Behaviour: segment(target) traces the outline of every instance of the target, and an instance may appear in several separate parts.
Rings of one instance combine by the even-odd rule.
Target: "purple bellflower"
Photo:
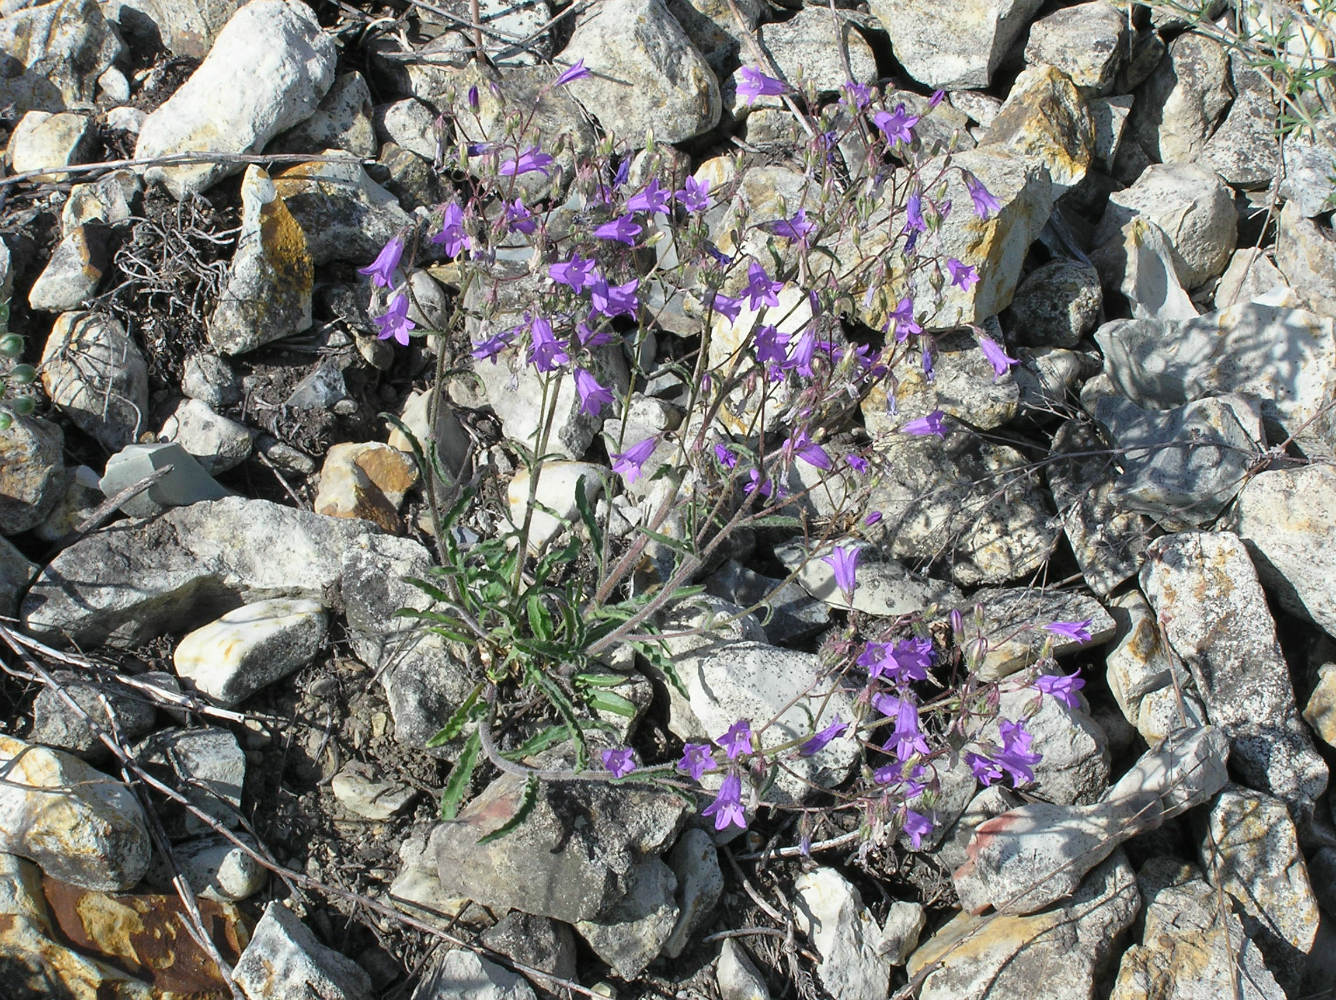
[[[1091,631],[1092,619],[1087,619],[1082,621],[1072,622],[1053,622],[1044,626],[1045,630],[1081,644],[1091,641],[1092,635]]]
[[[634,316],[639,308],[639,302],[635,293],[640,279],[634,279],[620,285],[610,285],[602,278],[598,278],[590,286],[591,305],[594,311],[603,316],[610,318],[620,315]]]
[[[1085,681],[1079,675],[1079,669],[1070,675],[1042,675],[1038,676],[1032,686],[1041,692],[1050,695],[1063,704],[1070,708],[1077,708],[1079,704],[1076,692],[1085,686]]]
[[[816,733],[798,748],[798,756],[803,757],[811,757],[823,750],[831,741],[843,735],[850,728],[836,716],[830,725]]]
[[[532,318],[530,325],[530,337],[529,360],[540,373],[547,373],[570,360],[559,341],[555,337],[551,323],[541,315]]]
[[[633,216],[628,213],[595,228],[594,234],[598,239],[621,242],[629,246],[634,246],[638,238],[644,229],[634,221]]]
[[[682,756],[676,766],[677,770],[688,775],[694,780],[699,782],[703,774],[717,769],[717,764],[713,756],[712,750],[708,744],[689,742],[685,744]]]
[[[402,346],[408,346],[410,342],[409,332],[416,328],[415,322],[408,318],[409,300],[406,294],[400,293],[391,299],[386,313],[375,318],[381,330],[377,338],[383,340],[393,337]]]
[[[892,145],[898,142],[909,143],[913,141],[913,127],[919,122],[919,116],[908,114],[905,105],[901,102],[893,112],[879,111],[872,115],[873,122],[886,138],[887,142]]]
[[[741,778],[735,773],[730,773],[723,780],[715,800],[701,812],[703,816],[715,816],[715,831],[721,831],[730,825],[736,825],[741,828],[746,829],[746,819],[741,800]]]
[[[1018,363],[1018,359],[1008,356],[1002,346],[992,339],[980,334],[977,338],[980,349],[995,371],[995,380],[1008,372],[1011,367]]]
[[[442,230],[431,238],[431,242],[443,246],[445,254],[452,258],[458,256],[463,250],[471,247],[471,241],[463,229],[464,212],[458,203],[452,202],[444,208]]]
[[[731,324],[735,322],[740,314],[742,299],[729,296],[716,292],[713,303],[714,310],[728,319]]]
[[[519,331],[521,327],[515,327],[501,332],[474,344],[471,353],[473,358],[480,361],[490,359],[494,365],[498,355],[512,342]]]
[[[791,454],[817,469],[827,470],[833,469],[833,462],[824,448],[811,440],[806,430],[799,430],[796,434],[785,440],[781,449],[787,454]]]
[[[933,831],[934,825],[930,818],[911,809],[906,809],[902,827],[904,834],[909,837],[914,850],[920,850],[922,842],[922,838]]]
[[[856,577],[857,564],[861,555],[861,549],[857,546],[836,546],[828,556],[823,557],[822,561],[830,565],[833,571],[836,584],[845,598],[846,602],[852,602],[854,592],[857,586]]]
[[[978,272],[972,267],[964,264],[955,258],[948,258],[946,263],[950,277],[951,283],[965,291],[969,291],[979,280]]]
[[[560,87],[577,80],[590,76],[592,72],[584,66],[583,57],[574,64],[561,73],[554,83],[554,87]]]
[[[943,419],[945,413],[941,410],[935,410],[925,416],[907,422],[900,428],[903,433],[920,436],[935,435],[943,438],[947,435]]]
[[[358,269],[359,273],[371,276],[373,286],[390,288],[394,286],[393,274],[399,267],[405,245],[403,236],[395,236],[387,242],[371,265]]]
[[[887,333],[893,334],[897,342],[903,342],[911,335],[919,335],[922,331],[922,327],[914,319],[914,304],[912,298],[906,296],[900,299],[895,309],[891,312],[887,325]]]
[[[674,192],[674,196],[680,205],[689,213],[694,214],[704,211],[709,205],[709,198],[710,186],[707,182],[698,180],[693,176],[688,176],[684,183],[684,187]]]
[[[921,729],[918,705],[911,695],[907,694],[899,699],[885,696],[877,707],[884,712],[889,702],[895,702],[895,729],[884,745],[884,749],[893,753],[902,762],[909,760],[916,753],[928,754],[930,750]]]
[[[756,66],[743,66],[740,71],[741,79],[737,86],[737,94],[749,105],[753,104],[757,97],[764,95],[769,96],[777,96],[789,92],[790,88],[782,81],[763,74]]]
[[[549,275],[554,282],[567,285],[577,293],[595,282],[595,261],[591,258],[584,258],[575,253],[569,260],[556,262],[549,266]]]
[[[1004,719],[1000,721],[999,729],[1003,744],[1002,750],[996,754],[997,763],[1012,777],[1014,785],[1018,786],[1034,782],[1034,776],[1031,766],[1043,759],[1041,754],[1031,752],[1032,735],[1025,729],[1023,722],[1013,722]]]
[[[642,474],[642,466],[648,459],[658,444],[658,437],[654,436],[631,446],[624,452],[611,455],[613,472],[623,476],[624,481],[629,484],[635,482]]]
[[[762,304],[769,306],[778,306],[778,299],[775,293],[783,287],[783,281],[771,281],[762,264],[753,260],[750,264],[748,270],[748,282],[743,290],[748,297],[749,307],[753,310],[758,310]]]
[[[537,230],[538,221],[524,204],[521,198],[516,198],[513,203],[506,204],[504,221],[507,229],[529,235],[533,234]]]
[[[717,460],[726,468],[733,469],[737,463],[737,455],[729,449],[725,443],[719,442],[712,447]]]
[[[600,384],[593,374],[582,368],[577,367],[574,372],[574,376],[577,393],[580,399],[582,413],[591,416],[597,416],[604,406],[612,403],[614,397],[611,391]]]
[[[728,760],[733,760],[742,755],[754,752],[752,737],[749,720],[742,719],[737,721],[722,735],[714,742],[725,750]]]
[[[633,751],[629,748],[607,749],[602,751],[601,758],[604,768],[617,778],[623,777],[636,769]]]
[[[627,200],[626,205],[627,210],[633,212],[643,211],[652,214],[656,213],[665,215],[669,213],[668,204],[670,193],[667,189],[661,188],[657,178],[651,178],[648,184],[641,190]]]
[[[552,156],[543,152],[536,146],[530,146],[517,157],[508,159],[501,163],[498,172],[501,176],[516,176],[532,172],[539,172],[547,176],[551,176],[548,168],[554,161]]]
[[[1001,210],[1001,205],[978,178],[967,172],[964,176],[964,182],[973,202],[975,212],[981,220],[986,220]]]

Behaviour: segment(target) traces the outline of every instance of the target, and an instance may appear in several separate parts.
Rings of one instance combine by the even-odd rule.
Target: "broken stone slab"
[[[559,979],[573,980],[577,975],[575,935],[569,925],[546,917],[536,916],[517,910],[512,910],[481,934],[482,944],[511,959]],[[550,988],[552,984],[536,973],[528,972],[535,985]]]
[[[1105,679],[1123,715],[1138,731],[1150,746],[1158,745],[1173,729],[1205,725],[1206,715],[1188,670],[1161,634],[1154,612],[1140,591],[1134,589],[1110,599],[1110,610],[1118,625],[1115,644],[1106,657]]]
[[[49,516],[63,493],[66,477],[64,459],[64,436],[58,425],[37,417],[13,415],[11,425],[0,433],[0,535],[9,536],[37,527]]]
[[[412,994],[412,1000],[533,1000],[536,994],[523,977],[467,949],[451,949],[445,951],[429,968]]]
[[[493,782],[462,809],[454,821],[439,828],[432,838],[441,889],[446,895],[467,897],[487,907],[513,908],[570,922],[603,920],[611,915],[631,890],[641,863],[664,852],[684,825],[691,807],[677,796],[636,782],[540,781],[534,806],[525,821],[502,838],[480,845],[479,839],[508,821],[520,806],[526,781],[508,773]],[[597,822],[576,822],[579,816],[598,817]],[[663,937],[672,931],[670,919]]]
[[[1228,741],[1220,728],[1206,727],[1174,733],[1159,748],[1147,752],[1096,804],[1064,806],[1043,802],[1031,802],[980,824],[967,849],[968,860],[952,874],[963,910],[978,915],[991,906],[1002,914],[1030,914],[1074,893],[1088,871],[1111,855],[1123,841],[1158,827],[1188,809],[1206,801],[1227,784]]]
[[[77,309],[94,296],[108,265],[106,232],[99,224],[77,226],[63,237],[52,252],[47,265],[32,286],[28,300],[31,309],[49,312],[60,312]]]
[[[1121,850],[1090,871],[1075,894],[1061,904],[1030,915],[998,914],[983,917],[960,912],[911,955],[906,971],[911,979],[926,973],[918,996],[923,1000],[984,1000],[990,998],[1025,996],[1029,1000],[1074,1000],[1095,995],[1095,983],[1103,971],[1120,933],[1132,924],[1141,905],[1134,874]]]
[[[713,838],[703,829],[692,827],[685,830],[667,859],[676,877],[679,888],[679,915],[670,935],[663,945],[660,953],[668,958],[677,959],[687,947],[693,934],[708,922],[722,895],[725,883]]]
[[[1271,439],[1280,441],[1292,434],[1306,448],[1324,454],[1336,450],[1336,416],[1327,412],[1330,399],[1336,394],[1336,321],[1301,309],[1243,301],[1224,310],[1177,323],[1146,320],[1113,320],[1101,326],[1094,336],[1105,357],[1105,371],[1125,397],[1144,407],[1166,409],[1208,396],[1237,393],[1258,397]]]
[[[249,997],[264,997],[268,1000],[306,1000],[314,994],[324,1000],[373,1000],[372,979],[356,963],[321,943],[293,912],[278,901],[269,903],[248,944],[233,968],[233,979]]]
[[[1246,932],[1260,947],[1270,969],[1285,987],[1297,987],[1318,932],[1320,916],[1294,822],[1284,802],[1267,794],[1232,785],[1220,792],[1204,822],[1198,850],[1201,864],[1211,883],[1224,889],[1235,901]]]
[[[177,675],[189,681],[197,691],[217,703],[231,708],[262,688],[310,664],[325,642],[329,620],[319,600],[279,598],[247,604],[186,635],[177,645],[172,656]]]
[[[830,995],[846,1000],[886,1000],[892,962],[881,948],[882,934],[857,889],[834,868],[821,867],[799,876],[794,885],[793,917],[798,930],[807,936],[820,957],[816,972],[822,985]]]
[[[1128,13],[1104,0],[1096,0],[1060,9],[1034,22],[1030,27],[1024,52],[1027,64],[1050,64],[1067,74],[1084,95],[1093,96],[1109,92],[1128,49]]]
[[[1328,633],[1336,637],[1336,469],[1321,462],[1302,467],[1264,471],[1251,478],[1240,493],[1230,519],[1230,527],[1242,539],[1264,585],[1286,611],[1314,622]]]
[[[987,88],[1013,42],[1022,36],[1031,19],[1041,6],[1040,0],[994,0],[950,8],[924,0],[897,3],[890,0],[870,0],[871,11],[889,35],[896,58],[913,79],[927,87],[954,90]]]
[[[1122,956],[1110,1000],[1208,1000],[1235,995],[1241,1000],[1284,1000],[1285,995],[1266,966],[1255,941],[1245,933],[1239,917],[1230,907],[1220,907],[1217,891],[1204,880],[1198,870],[1173,858],[1160,857],[1149,860],[1137,873],[1137,883],[1144,902],[1144,927],[1139,942],[1131,945]]]
[[[677,881],[672,869],[657,857],[650,857],[635,865],[629,873],[625,893],[610,910],[595,920],[576,921],[574,926],[596,954],[624,980],[633,980],[657,957],[671,936],[679,917],[679,909],[675,901]]]
[[[1005,101],[979,146],[999,144],[1041,163],[1048,169],[1055,195],[1061,195],[1081,182],[1092,162],[1095,142],[1094,126],[1085,99],[1067,74],[1052,65],[1038,64],[1025,68],[1011,86]]]
[[[269,872],[251,854],[228,838],[217,834],[209,834],[171,845],[173,858],[187,884],[201,897],[226,902],[237,902],[251,897],[265,886]],[[145,879],[147,884],[164,891],[172,891],[173,868],[164,857],[156,853]],[[249,835],[243,834],[239,838],[255,852],[260,847]]]
[[[159,440],[179,443],[210,475],[227,471],[239,465],[250,456],[256,432],[240,423],[221,416],[200,399],[181,399],[165,421],[159,433]]]
[[[338,260],[366,264],[375,258],[387,242],[411,225],[411,218],[391,193],[371,179],[358,161],[337,150],[327,150],[337,161],[317,161],[296,165],[274,173],[272,180],[277,197],[300,226],[312,264],[317,266]]]
[[[1170,534],[1152,542],[1139,581],[1169,642],[1189,668],[1212,724],[1220,727],[1232,741],[1234,770],[1249,786],[1284,799],[1301,825],[1306,824],[1327,784],[1328,771],[1298,713],[1291,679],[1265,595],[1239,536],[1226,532]]]
[[[314,264],[304,231],[283,200],[268,173],[257,165],[248,166],[241,182],[241,224],[226,283],[206,326],[211,345],[223,355],[232,356],[249,352],[274,341],[303,331],[311,327]]]
[[[130,889],[142,878],[149,865],[151,846],[144,813],[135,795],[126,786],[91,767],[73,755],[0,734],[0,761],[5,767],[5,782],[0,785],[0,850],[33,860],[50,876],[83,888],[113,891]]]
[[[220,33],[200,67],[143,123],[135,149],[136,160],[193,152],[251,153],[260,151],[268,140],[311,115],[333,82],[337,52],[333,39],[323,31],[311,9],[290,0],[255,0],[238,9]],[[177,199],[205,189],[243,168],[238,162],[211,162],[146,168],[146,182],[162,182]]]
[[[274,597],[323,597],[326,592],[337,593],[344,551],[375,531],[365,522],[325,517],[261,500],[233,497],[172,509],[154,520],[116,524],[82,539],[61,551],[39,576],[23,602],[22,615],[27,631],[44,641],[72,641],[88,648],[105,642],[137,644],[163,632],[192,629],[241,604]]]
[[[53,112],[93,105],[99,79],[120,57],[123,46],[97,0],[61,0],[14,10],[0,19],[0,51],[7,66],[0,87],[0,106],[13,104],[18,114],[34,108]]]
[[[152,444],[129,444],[108,459],[103,475],[98,479],[98,487],[107,498],[111,498],[161,470],[171,469],[145,489],[125,500],[119,506],[123,512],[133,517],[151,517],[171,508],[185,507],[203,501],[219,500],[232,494],[207,473],[199,461],[176,441]]]
[[[152,730],[156,715],[152,703],[114,682],[107,683],[85,678],[71,671],[52,671],[53,686],[43,686],[32,703],[32,728],[28,738],[34,742],[66,751],[96,764],[110,756],[110,752],[95,732],[94,725],[113,730],[128,740],[136,740]],[[83,711],[77,711],[66,704],[66,695]]]

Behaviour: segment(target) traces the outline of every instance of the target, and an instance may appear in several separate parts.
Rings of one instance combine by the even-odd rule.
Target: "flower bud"
[[[32,365],[26,364],[18,364],[12,369],[8,375],[8,379],[12,384],[19,385],[27,385],[32,383],[36,377],[36,372]]]
[[[32,414],[35,409],[35,401],[34,397],[25,395],[12,398],[8,403],[9,407],[17,414],[26,416]]]
[[[25,343],[24,338],[18,334],[14,333],[8,333],[0,338],[0,356],[11,358],[19,356],[23,351]]]
[[[9,430],[13,423],[13,418],[11,414],[4,410],[0,410],[0,432]]]

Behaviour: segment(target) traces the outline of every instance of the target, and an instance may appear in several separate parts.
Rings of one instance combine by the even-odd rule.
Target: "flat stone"
[[[1336,747],[1336,665],[1328,663],[1323,665],[1319,670],[1318,681],[1304,709],[1303,716],[1319,737],[1330,746]]]
[[[321,100],[314,113],[267,144],[266,150],[276,152],[318,152],[328,149],[341,149],[360,157],[373,158],[378,154],[379,146],[373,115],[371,91],[364,77],[356,70],[337,75],[329,90]]]
[[[1284,802],[1268,795],[1232,785],[1221,792],[1211,807],[1199,848],[1202,867],[1210,879],[1233,898],[1248,935],[1254,938],[1267,959],[1267,965],[1283,983],[1297,984],[1317,935],[1320,916],[1294,824]]]
[[[1230,52],[1231,79],[1236,95],[1224,118],[1206,142],[1202,152],[1202,159],[1229,184],[1247,190],[1265,189],[1282,171],[1280,146],[1275,127],[1279,110],[1269,81],[1261,69],[1250,67],[1242,52]]]
[[[387,893],[388,899],[395,907],[428,924],[446,930],[459,924],[474,925],[484,913],[468,899],[447,893],[442,887],[435,861],[437,844],[446,831],[445,824],[434,827],[428,837],[413,833],[399,844],[400,868]]]
[[[1169,238],[1157,223],[1137,214],[1122,223],[1120,234],[1096,250],[1095,259],[1105,277],[1121,291],[1131,304],[1132,318],[1171,321],[1195,319],[1200,313],[1182,283],[1179,266],[1175,261],[1175,252]]]
[[[887,959],[892,967],[903,966],[918,945],[921,933],[926,923],[926,912],[921,903],[908,900],[897,900],[891,903],[881,929],[880,953]]]
[[[470,1000],[533,1000],[535,993],[523,977],[466,949],[449,949],[430,968],[412,994],[412,1000],[454,1000],[466,997]]]
[[[951,584],[915,573],[894,561],[875,560],[876,552],[870,547],[862,547],[862,560],[858,563],[852,608],[873,615],[893,617],[920,612],[931,607],[955,606],[964,603],[963,594]],[[776,549],[775,554],[790,570],[798,570],[796,581],[807,593],[828,604],[843,608],[850,606],[837,586],[833,569],[824,557],[829,553],[829,547],[810,553],[799,543],[789,543]]]
[[[269,139],[310,115],[333,83],[337,50],[332,37],[323,32],[310,9],[287,0],[256,0],[238,9],[220,32],[199,68],[143,123],[135,148],[135,159],[150,159],[170,154],[199,151],[242,153],[259,152]],[[162,182],[177,199],[204,189],[241,169],[241,163],[208,163],[146,168],[146,182]]]
[[[721,71],[729,61],[738,56],[744,43],[742,33],[754,31],[767,9],[762,0],[741,0],[736,5],[744,21],[740,27],[725,0],[666,0],[667,10],[681,26],[691,43],[716,72]]]
[[[1312,310],[1324,316],[1336,316],[1336,243],[1331,227],[1303,217],[1297,203],[1287,202],[1281,211],[1275,253],[1276,268],[1283,274],[1285,281]]]
[[[115,0],[107,5],[124,33],[133,38],[161,46],[174,55],[200,61],[206,57],[219,34],[244,0],[188,0],[178,3],[173,0]]]
[[[372,979],[354,962],[319,942],[311,931],[282,903],[276,901],[269,903],[248,944],[233,969],[233,978],[246,994],[271,1000],[309,1000],[313,993],[323,1000],[372,1000]]]
[[[340,157],[338,162],[320,161],[295,165],[274,173],[271,177],[277,198],[296,221],[305,239],[305,247],[312,263],[318,266],[334,261],[348,261],[364,266],[374,260],[386,243],[410,225],[410,218],[393,195],[370,178],[360,163],[351,157]]]
[[[1252,786],[1284,799],[1301,823],[1306,823],[1327,783],[1327,770],[1299,716],[1288,669],[1260,583],[1239,537],[1226,532],[1166,535],[1151,543],[1139,580],[1173,649],[1187,663],[1212,723],[1222,728],[1232,741],[1234,770]]]
[[[1257,301],[1272,294],[1285,285],[1285,278],[1276,267],[1270,256],[1256,248],[1243,248],[1236,251],[1218,282],[1213,302],[1216,310],[1222,310],[1243,301]]]
[[[153,705],[116,684],[82,679],[71,671],[56,671],[51,675],[60,687],[59,693],[54,687],[44,686],[33,701],[30,740],[95,761],[109,757],[110,753],[83,715],[87,716],[106,731],[119,733],[126,740],[136,740],[151,731],[156,715]],[[74,701],[82,711],[82,715],[69,706],[62,693]]]
[[[176,632],[197,628],[237,605],[284,596],[320,598],[325,590],[338,588],[344,551],[370,532],[365,522],[328,518],[265,501],[234,497],[170,510],[150,522],[118,524],[84,538],[61,551],[40,575],[22,605],[25,629],[44,641],[74,641],[87,648],[106,642],[137,644],[168,630]],[[89,567],[105,567],[107,572],[89,579]]]
[[[84,162],[93,142],[92,120],[88,115],[66,112],[53,113],[35,110],[25,113],[14,128],[7,150],[11,168],[16,175]],[[65,172],[50,171],[34,177],[35,182],[56,182],[68,179],[70,175]]]
[[[1137,883],[1144,902],[1144,929],[1139,943],[1133,943],[1123,954],[1110,1000],[1209,1000],[1234,994],[1241,1000],[1283,1000],[1286,995],[1264,964],[1256,943],[1245,932],[1237,914],[1227,907],[1221,908],[1216,892],[1195,868],[1164,856],[1148,861],[1137,874]]]
[[[715,972],[715,978],[720,991],[721,1000],[771,1000],[763,977],[743,948],[734,938],[727,938],[723,941]]]
[[[1166,409],[1206,396],[1239,393],[1257,396],[1271,437],[1281,441],[1292,432],[1305,447],[1326,455],[1336,448],[1336,416],[1323,409],[1336,390],[1336,326],[1332,320],[1301,309],[1244,301],[1225,310],[1177,323],[1142,320],[1115,320],[1102,325],[1094,336],[1105,357],[1105,371],[1125,396],[1143,407]]]
[[[661,0],[628,0],[613,7],[600,7],[582,17],[562,54],[563,60],[583,60],[591,75],[566,85],[573,96],[597,115],[603,128],[639,148],[649,132],[659,142],[676,143],[710,131],[720,120],[722,105],[717,77]]]
[[[1083,93],[1092,96],[1109,92],[1128,47],[1128,14],[1105,0],[1095,0],[1056,10],[1031,24],[1023,56],[1028,64],[1049,64],[1066,74]]]
[[[1132,924],[1141,905],[1134,876],[1121,850],[1090,871],[1076,893],[1064,903],[1027,916],[1005,914],[986,917],[960,913],[941,928],[911,955],[906,970],[911,979],[926,969],[933,969],[924,980],[920,993],[921,1000],[983,1000],[987,997],[1024,996],[1033,1000],[1067,1000],[1091,995],[1119,934]]]
[[[875,57],[871,46],[850,20],[838,15],[833,19],[830,10],[807,7],[786,21],[762,25],[757,32],[762,49],[774,58],[782,78],[797,86],[800,80],[822,93],[835,93],[849,80],[860,83],[872,83],[878,76]],[[847,52],[849,72],[840,53],[841,47]],[[763,96],[757,99],[756,106],[769,99]],[[752,57],[749,51],[743,61],[750,62]]]
[[[6,539],[0,538],[0,614],[12,617],[16,615],[21,595],[40,571],[40,567],[30,561]]]
[[[246,605],[224,614],[221,618],[186,635],[174,649],[173,660],[177,675],[191,682],[197,691],[225,707],[237,705],[260,689],[308,665],[324,645],[329,621],[319,600],[278,598]]]
[[[0,850],[35,861],[48,875],[84,888],[114,891],[129,889],[142,878],[148,867],[151,847],[146,822],[137,798],[125,785],[95,770],[75,756],[0,734],[0,758],[6,766],[7,781],[0,788]]]
[[[157,472],[171,467],[164,477],[120,504],[120,509],[132,517],[151,517],[170,508],[188,506],[198,502],[218,500],[231,494],[208,474],[195,458],[176,442],[153,444],[129,444],[107,460],[105,472],[98,481],[98,487],[107,498],[111,498]]]
[[[882,934],[856,888],[834,869],[822,867],[800,875],[794,885],[793,915],[798,930],[807,936],[820,956],[816,971],[819,981],[831,995],[852,1000],[885,1000],[888,991],[891,962],[880,950]]]
[[[1149,719],[1142,710],[1147,697],[1159,691],[1177,692],[1195,707],[1196,714],[1184,718],[1184,725],[1196,725],[1206,717],[1186,667],[1162,635],[1153,610],[1140,591],[1134,590],[1109,598],[1110,609],[1118,625],[1115,642],[1106,657],[1106,680],[1115,700],[1127,721],[1138,728],[1149,745],[1155,746],[1167,733],[1158,731],[1147,732],[1142,727]]]
[[[1188,163],[1198,159],[1204,151],[1209,137],[1229,105],[1232,94],[1229,79],[1229,60],[1227,50],[1218,42],[1204,34],[1189,31],[1169,42],[1166,58],[1161,59],[1138,89],[1129,127],[1135,140],[1152,162],[1171,164]]]
[[[500,839],[479,845],[478,839],[513,816],[523,794],[524,780],[505,774],[482,790],[433,841],[441,888],[446,895],[466,896],[488,907],[512,907],[566,921],[599,921],[616,911],[638,877],[637,867],[647,858],[661,853],[675,839],[691,808],[677,796],[630,780],[613,785],[589,782],[540,782],[534,806],[525,822]],[[574,815],[599,816],[598,823],[574,823]],[[671,930],[675,912],[667,923],[664,939]]]
[[[1286,136],[1282,143],[1282,156],[1284,171],[1278,186],[1279,196],[1296,203],[1301,214],[1308,219],[1317,216],[1324,212],[1331,189],[1329,178],[1334,151],[1324,142],[1315,142],[1313,137],[1296,135]]]
[[[43,350],[40,367],[42,385],[50,399],[80,428],[112,452],[136,440],[143,428],[148,406],[147,365],[141,350],[115,318],[88,312],[65,312],[57,318]]]
[[[173,856],[188,885],[202,898],[234,903],[249,898],[265,887],[269,871],[241,847],[222,835],[210,834],[171,845]],[[147,882],[165,891],[172,890],[173,871],[165,858],[156,854],[146,878]],[[240,838],[254,850],[260,849],[251,837],[243,834]]]
[[[163,423],[159,436],[160,440],[178,443],[199,462],[202,468],[209,474],[224,472],[236,467],[250,457],[255,432],[240,423],[218,415],[205,403],[197,399],[182,399]]]
[[[671,868],[657,858],[649,858],[634,866],[629,873],[625,895],[608,911],[595,920],[576,921],[574,926],[599,958],[608,963],[621,979],[632,980],[639,976],[667,943],[678,920],[679,910],[674,898],[678,884]]]
[[[549,918],[512,910],[482,934],[481,941],[488,947],[516,961],[551,974],[560,979],[573,979],[577,974],[575,937],[569,925]],[[545,982],[531,972],[537,986],[545,986]]]
[[[512,525],[518,529],[529,523],[528,545],[537,552],[569,526],[581,524],[576,498],[576,485],[583,480],[586,497],[592,502],[601,494],[606,473],[604,469],[591,463],[558,461],[548,461],[539,466],[536,486],[532,485],[531,474],[528,468],[522,468],[515,473],[507,490],[508,513]],[[533,506],[530,510],[530,492],[533,496]],[[549,508],[554,514],[542,508]]]
[[[190,729],[180,728],[160,730],[133,748],[135,758],[160,780],[182,792],[194,808],[227,828],[234,828],[240,824],[241,799],[245,776],[246,758],[235,736],[226,729],[208,727]],[[172,802],[162,808],[162,818],[170,836],[191,837],[213,831],[210,825],[180,804]]]
[[[310,327],[314,278],[314,263],[305,232],[287,206],[267,172],[255,164],[247,168],[241,184],[242,212],[241,225],[227,280],[206,326],[210,342],[218,352],[230,356],[245,353],[284,337],[299,333]]]
[[[398,783],[376,780],[368,775],[366,768],[350,763],[336,773],[331,782],[331,789],[339,803],[347,810],[362,818],[377,821],[387,820],[404,809],[418,795],[415,789]]]
[[[668,856],[668,862],[674,873],[679,889],[680,906],[677,921],[661,950],[661,954],[672,959],[678,958],[689,944],[692,936],[709,922],[722,896],[725,884],[713,838],[697,826],[684,831],[678,842]]]
[[[126,221],[133,215],[142,195],[142,185],[138,176],[128,168],[113,171],[93,182],[73,185],[65,203],[61,208],[61,225],[63,234],[68,235],[78,227],[97,222],[112,226]]]
[[[894,55],[911,77],[924,86],[949,90],[987,88],[1013,42],[1021,36],[1033,15],[1041,6],[1039,0],[976,0],[948,9],[929,0],[912,0],[908,3],[872,0],[871,11],[889,35]]]
[[[11,425],[0,432],[0,535],[10,536],[29,530],[45,521],[61,497],[66,479],[64,460],[64,436],[57,425],[37,417],[13,415]]]

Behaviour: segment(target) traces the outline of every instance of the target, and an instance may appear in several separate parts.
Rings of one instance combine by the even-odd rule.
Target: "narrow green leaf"
[[[426,749],[434,748],[450,741],[458,735],[473,715],[484,686],[481,682],[476,685],[450,717],[445,724],[426,744]]]
[[[447,821],[455,818],[463,799],[471,784],[472,776],[478,760],[481,744],[479,732],[475,729],[466,743],[463,751],[453,766],[445,788],[442,793],[440,809],[442,819]]]
[[[540,642],[545,643],[551,642],[553,635],[552,622],[548,611],[538,595],[531,595],[526,602],[526,608],[528,621],[531,631]]]
[[[575,491],[575,500],[579,514],[589,533],[593,551],[601,553],[603,549],[603,536],[585,489],[585,477],[581,476],[577,480]]]
[[[597,711],[605,711],[629,718],[634,718],[638,713],[639,709],[635,704],[624,697],[611,691],[598,689],[590,692],[586,695],[586,701],[590,708]]]
[[[570,730],[566,724],[548,726],[533,735],[519,747],[502,755],[508,759],[518,762],[541,752],[570,738]]]
[[[532,776],[527,779],[521,803],[515,813],[501,826],[478,840],[478,845],[483,845],[502,838],[518,827],[531,813],[536,802],[539,782],[536,777]]]

